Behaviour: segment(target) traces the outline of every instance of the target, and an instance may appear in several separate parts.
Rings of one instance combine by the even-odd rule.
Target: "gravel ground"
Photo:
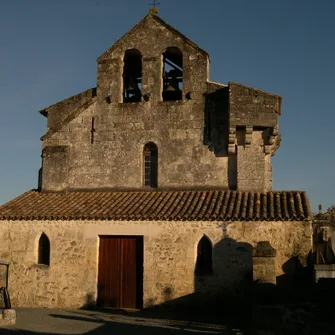
[[[16,325],[0,328],[0,335],[32,335],[43,334],[47,335],[56,334],[84,334],[91,335],[114,334],[112,335],[127,334],[136,335],[143,334],[150,335],[157,334],[161,335],[174,334],[183,335],[191,332],[210,334],[239,335],[244,333],[237,329],[230,329],[225,326],[216,324],[177,320],[172,318],[167,315],[161,315],[145,314],[145,312],[137,312],[99,311],[69,310],[61,309],[42,309],[23,308],[16,309],[17,317]]]

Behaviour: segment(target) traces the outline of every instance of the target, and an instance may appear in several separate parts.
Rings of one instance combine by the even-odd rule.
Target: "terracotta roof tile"
[[[0,207],[0,220],[112,220],[140,221],[144,220],[177,221],[253,221],[310,220],[312,216],[308,198],[305,192],[297,191],[244,192],[225,190],[191,191],[105,192],[79,192],[57,193],[43,193],[33,190],[25,193]]]

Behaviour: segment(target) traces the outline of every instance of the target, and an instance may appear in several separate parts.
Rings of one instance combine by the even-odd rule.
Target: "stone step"
[[[13,309],[0,309],[0,327],[3,326],[14,325],[16,322],[16,311]]]

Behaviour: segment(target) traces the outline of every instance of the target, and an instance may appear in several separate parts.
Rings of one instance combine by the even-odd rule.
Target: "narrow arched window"
[[[142,95],[142,55],[138,50],[134,49],[130,49],[125,52],[124,58],[123,81],[123,102],[140,102]]]
[[[157,181],[158,159],[158,149],[157,147],[154,143],[150,142],[152,143],[147,143],[144,147],[143,153],[144,171],[144,186],[153,188],[157,188]]]
[[[182,100],[183,71],[183,57],[182,53],[180,49],[176,47],[169,47],[163,54],[163,90],[162,94],[163,98],[163,101],[171,101]]]
[[[49,239],[45,233],[41,233],[43,234],[40,236],[38,248],[38,264],[50,265],[50,243]]]
[[[199,242],[197,248],[197,258],[195,270],[195,274],[198,275],[209,275],[213,273],[212,266],[212,245],[209,239],[205,236],[203,236]]]

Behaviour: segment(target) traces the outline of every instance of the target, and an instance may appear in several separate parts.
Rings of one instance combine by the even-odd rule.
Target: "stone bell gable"
[[[41,191],[56,192],[101,190],[126,191],[132,190],[207,189],[229,189],[243,191],[267,191],[272,189],[272,174],[271,157],[279,146],[278,118],[281,112],[281,97],[233,82],[226,85],[209,81],[209,55],[190,40],[151,11],[133,28],[97,59],[97,87],[76,95],[40,111],[47,119],[47,133],[42,137],[43,145],[41,183]]]
[[[109,96],[111,102],[118,103],[123,102],[123,91],[124,87],[123,76],[125,60],[129,54],[129,59],[139,57],[142,61],[142,76],[141,80],[142,90],[142,96],[146,98],[152,98],[152,101],[157,102],[162,101],[164,59],[166,58],[175,63],[182,69],[182,101],[189,93],[194,101],[196,100],[202,102],[203,94],[206,90],[207,81],[209,78],[209,55],[181,33],[163,20],[157,15],[149,13],[147,16],[107,50],[105,53],[98,58],[98,76],[97,80],[98,96],[102,101]]]

